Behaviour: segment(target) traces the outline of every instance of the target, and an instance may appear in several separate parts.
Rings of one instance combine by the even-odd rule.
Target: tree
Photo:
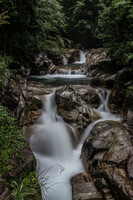
[[[52,54],[60,54],[64,48],[64,39],[62,38],[62,34],[64,30],[65,25],[64,21],[64,17],[62,13],[62,8],[57,0],[48,1],[44,0],[32,0],[28,1],[24,0],[2,0],[1,5],[2,9],[0,11],[1,15],[0,16],[4,16],[2,12],[8,12],[8,24],[5,24],[2,17],[1,25],[0,30],[1,28],[0,41],[0,50],[7,54],[7,55],[11,55],[17,59],[23,62],[25,60],[32,60],[35,56],[37,54],[42,51],[49,52]]]
[[[98,41],[96,32],[98,13],[98,9],[97,4],[98,6],[98,0],[78,0],[68,1],[64,0],[63,2],[64,10],[66,14],[68,23],[69,37],[73,39],[76,42],[78,42],[82,44],[82,46],[86,47],[86,48],[99,46],[98,45]],[[67,4],[66,2],[68,2],[68,6]]]
[[[102,9],[100,13],[98,22],[99,30],[99,38],[102,42],[104,47],[107,49],[109,54],[113,60],[117,61],[118,64],[132,66],[133,62],[133,4],[132,0],[113,0],[109,1],[101,0],[101,4],[100,4]]]

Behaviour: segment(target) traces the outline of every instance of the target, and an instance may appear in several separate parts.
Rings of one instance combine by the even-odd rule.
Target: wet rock
[[[90,65],[95,64],[101,62],[110,60],[111,59],[107,57],[106,52],[104,48],[99,48],[95,49],[92,49],[86,52],[87,54],[86,53],[87,60],[86,58],[86,63]]]
[[[62,109],[58,109],[58,113],[63,119],[66,123],[76,123],[78,116],[78,110],[76,109],[71,110],[73,111],[67,111]]]
[[[105,78],[107,77],[105,77],[101,78],[103,77],[94,78],[91,80],[90,85],[96,87],[101,87],[111,89],[113,87],[114,83],[115,75],[114,75],[110,77]]]
[[[2,192],[0,187],[0,199],[3,200],[7,199],[7,197],[9,196],[9,189],[7,187],[4,187],[4,190]],[[1,186],[0,186],[1,187]]]
[[[133,179],[133,149],[129,154],[127,162],[127,169],[128,177]]]
[[[100,117],[92,107],[97,107],[99,101],[97,91],[88,86],[67,86],[57,89],[56,94],[57,109],[59,114],[63,119],[64,121],[68,123],[74,127],[73,124],[77,123],[77,129],[80,133],[91,123],[96,120],[100,118]]]
[[[72,199],[75,200],[101,200],[103,199],[101,195],[97,190],[93,182],[91,182],[89,174],[85,173],[82,173],[77,175],[71,179],[73,195]]]
[[[108,184],[104,178],[96,178],[98,179],[94,179],[94,184],[95,182],[96,188],[99,190],[97,191],[101,191],[100,192],[104,198],[106,200],[115,200],[115,199],[111,193],[110,189],[109,188]]]
[[[92,107],[98,107],[99,102],[99,98],[96,90],[88,86],[73,86],[69,85],[69,86],[62,87],[56,91],[56,98],[57,106],[65,110],[69,110],[69,111],[73,109],[83,105],[85,103],[92,105]]]
[[[110,98],[110,106],[112,110],[122,110],[123,106],[124,107],[126,106],[124,105],[126,100],[126,83],[130,81],[131,79],[132,81],[133,76],[132,72],[128,69],[124,69],[120,71],[119,72],[116,77],[115,80],[114,86],[111,93]],[[112,105],[113,103],[113,107],[112,109]]]
[[[31,73],[33,74],[35,74],[40,75],[38,74],[42,75],[47,73],[45,72],[50,68],[54,66],[53,61],[48,58],[47,54],[42,53],[40,54],[39,54],[35,61],[34,66],[33,68],[32,66],[32,70]]]
[[[125,125],[132,135],[133,135],[133,110],[128,109],[127,113],[124,115],[123,114],[124,122],[126,122]],[[132,104],[129,105],[132,106]]]
[[[80,50],[78,49],[70,49],[68,52],[68,56],[67,54],[68,60],[68,64],[75,63],[73,62],[80,61]]]
[[[11,161],[13,168],[7,175],[7,178],[10,179],[14,179],[19,175],[20,177],[22,173],[23,174],[24,171],[29,172],[33,170],[35,166],[35,159],[33,153],[32,153],[30,148],[28,144],[27,143],[26,147],[25,147],[22,149],[21,150],[19,159],[18,159],[14,157],[13,157]]]
[[[116,200],[126,200],[133,199],[133,181],[129,181],[129,177],[132,178],[132,154],[131,154],[133,147],[130,134],[121,123],[112,121],[104,121],[96,124],[93,128],[90,134],[83,145],[81,157],[83,161],[86,170],[90,172],[91,176],[95,179],[96,182],[102,183],[103,177],[107,183],[108,191],[107,193],[112,195]],[[106,196],[106,191],[104,191],[104,185],[100,189],[105,198]],[[127,167],[126,165],[127,162]],[[98,188],[98,184],[97,187]]]
[[[114,166],[108,166],[105,170],[103,174],[105,175],[103,176],[107,178],[106,179],[109,185],[112,189],[112,192],[115,197],[115,199],[122,200],[132,200],[133,198],[133,184],[127,177],[126,171],[122,168],[112,167]]]
[[[100,117],[95,110],[90,107],[86,105],[83,106],[78,108],[78,114],[77,123],[79,127],[77,128],[81,129],[81,131],[88,126],[88,125],[96,120],[100,119]]]

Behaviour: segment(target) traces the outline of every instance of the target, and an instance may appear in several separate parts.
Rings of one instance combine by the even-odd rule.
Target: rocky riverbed
[[[92,77],[91,81],[84,85],[68,85],[57,88],[54,84],[50,87],[41,82],[30,80],[17,74],[15,78],[10,78],[5,87],[1,88],[1,101],[2,105],[9,107],[13,114],[17,119],[23,131],[27,138],[31,136],[34,125],[37,119],[41,116],[42,112],[43,101],[45,101],[45,95],[55,92],[55,97],[58,113],[62,118],[66,124],[67,129],[71,136],[73,146],[75,149],[82,139],[84,132],[89,125],[96,121],[98,121],[93,127],[89,134],[83,143],[81,154],[81,158],[86,172],[74,176],[71,180],[73,194],[72,199],[77,200],[129,200],[133,199],[133,119],[132,100],[127,98],[127,88],[129,87],[124,84],[131,80],[133,76],[129,70],[124,70],[120,71],[116,74],[103,73],[98,68],[108,63],[110,59],[106,57],[103,49],[92,50],[87,53],[87,63],[82,65],[82,68],[85,74]],[[118,114],[120,117],[120,121],[108,120],[99,121],[101,119],[101,115],[97,111],[97,109],[101,103],[99,97],[99,88],[103,87],[106,96],[110,88],[110,94],[108,104],[111,113]],[[16,176],[23,170],[24,166],[29,166],[30,162],[34,162],[34,158],[31,150],[27,147],[28,150],[22,150],[23,155],[30,155],[21,162],[24,164],[15,163],[16,169],[19,168],[20,170],[16,172],[14,176]],[[38,73],[45,71],[49,71],[49,65],[54,70],[53,74],[57,69],[50,61],[45,63],[43,55],[40,56],[36,62]],[[74,62],[79,59],[79,51],[70,50],[68,63]],[[0,195],[1,200],[8,190],[6,189],[1,185]],[[73,129],[76,132],[78,140],[75,141],[73,134]]]

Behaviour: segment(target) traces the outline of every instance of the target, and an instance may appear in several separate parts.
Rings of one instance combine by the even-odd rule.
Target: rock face
[[[28,125],[29,124],[33,124],[34,122],[39,116],[41,114],[42,102],[45,94],[48,94],[52,92],[52,90],[50,89],[45,88],[44,86],[45,85],[40,83],[36,84],[36,82],[29,82],[24,78],[18,75],[14,78],[16,79],[10,79],[10,81],[4,90],[2,89],[0,96],[2,105],[9,107],[12,112],[17,119],[19,123],[20,126]]]
[[[34,64],[34,68],[33,66],[32,69],[31,74],[41,75],[46,74],[47,70],[48,70],[55,65],[53,64],[52,60],[47,57],[47,54],[41,53],[40,53],[36,59]]]
[[[100,118],[100,117],[93,108],[99,107],[98,106],[99,102],[99,98],[97,93],[96,90],[88,86],[66,86],[61,88],[56,91],[56,100],[58,113],[62,116],[63,120],[73,126],[75,123],[79,126],[77,126],[79,132],[83,131],[83,129],[87,127],[90,123]]]
[[[96,63],[110,60],[106,55],[105,49],[103,48],[99,48],[97,49],[92,49],[86,52],[87,53],[87,57],[86,55],[87,59],[86,60],[87,64],[92,65],[92,64],[96,64]]]
[[[126,69],[124,69],[120,71],[117,75],[115,79],[114,87],[113,87],[110,98],[110,105],[112,110],[116,110],[116,109],[120,110],[124,105],[126,98],[126,85],[124,85],[128,82],[132,80],[133,76],[133,75],[130,70]]]
[[[115,75],[113,75],[109,77],[100,77],[102,76],[95,78],[94,78],[91,80],[90,85],[96,87],[100,87],[105,88],[112,89],[114,84]]]
[[[70,49],[68,52],[67,58],[68,62],[68,64],[71,64],[77,61],[80,61],[80,50],[78,49]]]
[[[73,196],[72,200],[103,200],[103,198],[99,192],[97,190],[94,184],[90,179],[90,178],[89,174],[85,173],[83,173],[78,175],[77,175],[71,179],[72,186]]]
[[[125,129],[121,123],[112,121],[103,121],[105,122],[100,122],[95,125],[85,142],[82,149],[82,155],[81,155],[86,171],[89,171],[91,175],[94,180],[95,184],[106,200],[107,194],[113,196],[115,200],[126,200],[133,199],[133,181],[129,178],[132,178],[132,155],[133,147],[130,136],[129,132]],[[107,186],[108,192],[105,189],[105,185]]]

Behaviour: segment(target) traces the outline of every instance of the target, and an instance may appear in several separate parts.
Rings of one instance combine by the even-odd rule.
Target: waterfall
[[[80,51],[80,61],[76,61],[75,64],[81,64],[86,63],[86,53],[85,53],[82,51]]]
[[[100,120],[95,121],[88,126],[82,135],[81,141],[77,148],[73,148],[69,133],[64,122],[57,112],[56,104],[55,99],[55,93],[50,94],[44,96],[45,100],[44,102],[42,114],[37,123],[34,127],[33,134],[30,140],[30,144],[37,161],[37,174],[39,178],[39,181],[42,193],[42,200],[72,200],[72,191],[70,181],[71,177],[84,171],[84,169],[80,157],[82,146],[85,140],[86,139],[96,123],[107,120],[112,120],[119,121],[119,116],[110,113],[108,106],[110,92],[103,89],[98,89],[98,93],[99,97],[100,105],[95,111],[102,116]],[[75,134],[75,131],[72,132]]]
[[[55,75],[59,74],[58,75],[60,74],[61,75],[83,75],[84,73],[85,72],[81,70],[83,69],[58,69],[52,74]]]
[[[105,91],[107,90],[101,88],[99,89],[98,90],[98,94],[100,102],[100,104],[98,108],[94,110],[101,116],[101,119],[97,120],[92,123],[85,129],[82,140],[82,145],[83,143],[95,125],[99,122],[108,120],[119,121],[120,121],[120,117],[119,115],[110,113],[109,106],[108,108],[109,101],[110,91]]]
[[[80,149],[72,149],[72,144],[69,136],[69,132],[68,132],[64,122],[60,118],[57,113],[56,109],[55,98],[55,94],[53,93],[44,97],[46,98],[44,103],[43,112],[34,129],[34,133],[30,140],[31,147],[38,162],[37,166],[37,170],[39,175],[39,180],[41,188],[42,194],[42,199],[45,200],[47,197],[47,200],[72,200],[72,195],[70,182],[70,178],[76,174],[84,171],[80,157]],[[46,186],[44,184],[47,179]]]

